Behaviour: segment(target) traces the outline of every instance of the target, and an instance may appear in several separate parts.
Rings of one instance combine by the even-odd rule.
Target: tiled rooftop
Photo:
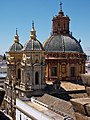
[[[68,114],[69,116],[73,116],[74,118],[74,113],[73,108],[70,102],[67,102],[58,98],[52,96],[47,94],[45,94],[41,97],[37,97],[37,100],[47,105],[48,105],[48,107],[53,109],[59,112],[59,111],[63,111],[61,112]]]

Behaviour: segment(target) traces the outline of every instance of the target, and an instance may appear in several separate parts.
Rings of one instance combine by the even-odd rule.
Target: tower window
[[[39,84],[39,73],[37,71],[35,74],[35,84]]]
[[[60,22],[58,22],[58,33],[60,33]]]
[[[57,76],[57,67],[52,67],[52,76]]]
[[[64,28],[62,29],[66,30],[66,27],[64,22]]]

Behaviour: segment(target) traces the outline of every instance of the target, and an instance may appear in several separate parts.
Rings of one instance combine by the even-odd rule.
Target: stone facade
[[[21,71],[21,75],[22,79],[21,77],[21,82],[20,86],[22,87],[26,87],[24,86],[28,87],[26,88],[27,90],[31,89],[32,90],[39,89],[43,89],[45,86],[45,67],[42,62],[42,56],[44,55],[41,55],[45,53],[41,52],[38,52],[34,51],[31,53],[30,51],[30,54],[24,54],[24,56],[26,56],[26,57],[23,58],[23,59],[21,63],[22,64]],[[37,56],[38,63],[34,62],[37,60],[35,60],[36,58],[34,56]],[[28,59],[32,54],[33,58],[32,56],[32,60],[30,57],[30,60]],[[29,56],[28,58],[27,55],[28,56]]]
[[[49,81],[54,81],[58,79],[61,80],[79,80],[81,79],[80,74],[84,73],[85,71],[85,55],[81,53],[78,54],[78,52],[74,53],[76,52],[72,53],[74,52],[67,52],[69,53],[64,52],[58,53],[60,52],[51,52],[47,54],[45,58],[46,64],[46,80]],[[56,69],[56,74],[54,77],[52,74],[53,71],[51,70],[55,67],[57,70]]]

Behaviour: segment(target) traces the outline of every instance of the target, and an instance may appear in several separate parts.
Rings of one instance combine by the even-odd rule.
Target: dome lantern
[[[68,15],[64,16],[64,12],[62,10],[62,3],[60,3],[60,10],[57,16],[54,17],[52,21],[53,21],[52,26],[53,30],[53,34],[58,34],[65,35],[69,35],[70,31],[69,33],[69,22],[70,20],[68,16],[66,16]]]
[[[19,43],[19,38],[17,30],[17,27],[16,30],[16,35],[14,37],[14,42],[12,46],[10,47],[9,51],[12,52],[10,51],[14,52],[17,51],[15,52],[22,50],[23,47],[22,44]]]
[[[30,37],[29,41],[25,43],[23,50],[25,51],[29,50],[27,51],[33,51],[36,50],[34,51],[40,50],[44,50],[43,46],[42,45],[38,39],[37,41],[36,35],[36,31],[34,27],[34,21],[32,21],[32,28],[30,32]]]
[[[60,3],[60,10],[57,16],[53,17],[52,23],[53,33],[54,34],[50,35],[50,37],[45,41],[43,45],[45,50],[49,51],[58,52],[78,52],[83,53],[82,46],[81,48],[80,41],[77,41],[77,39],[73,37],[70,33],[69,28],[69,22],[70,20],[68,16],[66,15],[65,17],[63,12],[62,9],[62,3]]]
[[[36,32],[34,26],[34,21],[32,21],[32,28],[30,32],[30,37],[32,41],[32,39],[36,40]]]
[[[19,38],[17,30],[17,27],[16,30],[16,35],[14,37],[14,41],[15,43],[19,43]]]

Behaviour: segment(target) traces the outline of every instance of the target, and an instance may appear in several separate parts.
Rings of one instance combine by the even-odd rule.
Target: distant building
[[[0,60],[0,87],[4,88],[4,83],[6,79],[7,75],[7,65],[6,60],[2,60],[1,62]]]
[[[3,60],[3,56],[1,54],[0,56],[0,61],[2,61]]]
[[[23,119],[28,120],[75,120],[75,118],[73,108],[71,104],[70,103],[60,99],[54,97],[47,94],[43,95],[45,96],[34,98],[32,96],[31,100],[27,98],[16,99],[16,120],[25,120]]]
[[[89,57],[86,61],[85,66],[85,71],[86,73],[90,73],[90,59]]]

